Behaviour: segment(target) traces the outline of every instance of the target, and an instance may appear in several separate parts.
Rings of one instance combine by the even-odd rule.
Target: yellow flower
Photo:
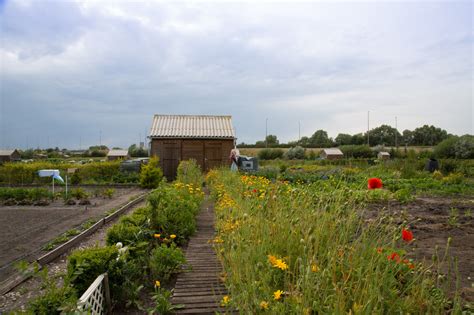
[[[314,262],[311,266],[311,271],[314,272],[318,272],[319,270],[319,268]]]
[[[274,266],[276,265],[277,259],[276,257],[272,255],[268,255],[268,259],[271,265]]]
[[[161,236],[161,234],[154,234],[154,238],[160,238]]]
[[[281,299],[281,294],[282,296],[283,292],[284,291],[278,290],[273,293],[274,295],[274,299],[277,300]]]
[[[155,287],[158,288],[162,285],[161,284],[159,280],[156,280],[155,283]]]
[[[223,297],[221,301],[221,306],[226,306],[228,305],[230,301],[230,297],[227,295]]]
[[[170,237],[171,239],[175,239],[176,237],[176,235],[175,234],[171,234]]]
[[[281,259],[277,259],[277,261],[275,267],[280,268],[278,269],[284,270],[288,269],[288,265],[282,260]]]
[[[265,301],[261,301],[260,304],[260,308],[266,310],[268,309],[269,305],[269,303]]]

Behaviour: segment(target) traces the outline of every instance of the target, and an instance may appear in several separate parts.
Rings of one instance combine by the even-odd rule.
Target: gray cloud
[[[360,133],[365,130],[367,109],[372,111],[372,124],[393,123],[395,115],[399,117],[399,129],[411,129],[426,123],[443,127],[454,133],[472,133],[472,34],[469,30],[472,20],[469,2],[456,4],[370,3],[366,4],[332,3],[223,4],[201,3],[98,2],[83,0],[78,2],[50,1],[8,1],[0,12],[2,43],[1,51],[1,125],[3,146],[25,147],[28,138],[29,145],[54,145],[78,148],[80,138],[84,146],[98,143],[100,130],[104,144],[124,147],[138,140],[150,126],[153,113],[201,114],[232,114],[240,141],[253,142],[264,137],[265,119],[269,117],[269,131],[285,141],[295,139],[298,134],[298,121],[302,122],[302,134],[307,135],[322,127],[335,137],[338,132]]]

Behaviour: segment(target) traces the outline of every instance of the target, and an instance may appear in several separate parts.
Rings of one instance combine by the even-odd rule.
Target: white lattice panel
[[[81,297],[78,303],[78,310],[81,312],[86,312],[93,315],[100,314],[107,314],[107,298],[108,296],[107,275],[103,274],[96,278],[96,279]]]

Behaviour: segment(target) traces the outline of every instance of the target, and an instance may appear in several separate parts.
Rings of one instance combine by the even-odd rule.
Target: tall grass
[[[362,314],[382,313],[386,314],[411,313],[415,314],[442,313],[451,306],[435,284],[435,279],[425,267],[406,258],[405,253],[412,246],[401,241],[401,227],[391,224],[389,217],[366,222],[359,214],[361,201],[350,190],[338,188],[336,181],[332,190],[323,185],[292,185],[281,182],[272,183],[264,178],[244,176],[224,171],[213,171],[207,177],[216,201],[217,225],[218,234],[214,242],[225,271],[223,276],[230,291],[231,303],[243,313],[267,312],[274,314]]]

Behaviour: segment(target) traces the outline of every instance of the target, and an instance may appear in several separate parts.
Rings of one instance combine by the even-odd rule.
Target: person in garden
[[[240,154],[239,150],[236,148],[235,148],[231,150],[229,158],[231,161],[231,170],[233,171],[237,171],[238,169],[238,162]]]

